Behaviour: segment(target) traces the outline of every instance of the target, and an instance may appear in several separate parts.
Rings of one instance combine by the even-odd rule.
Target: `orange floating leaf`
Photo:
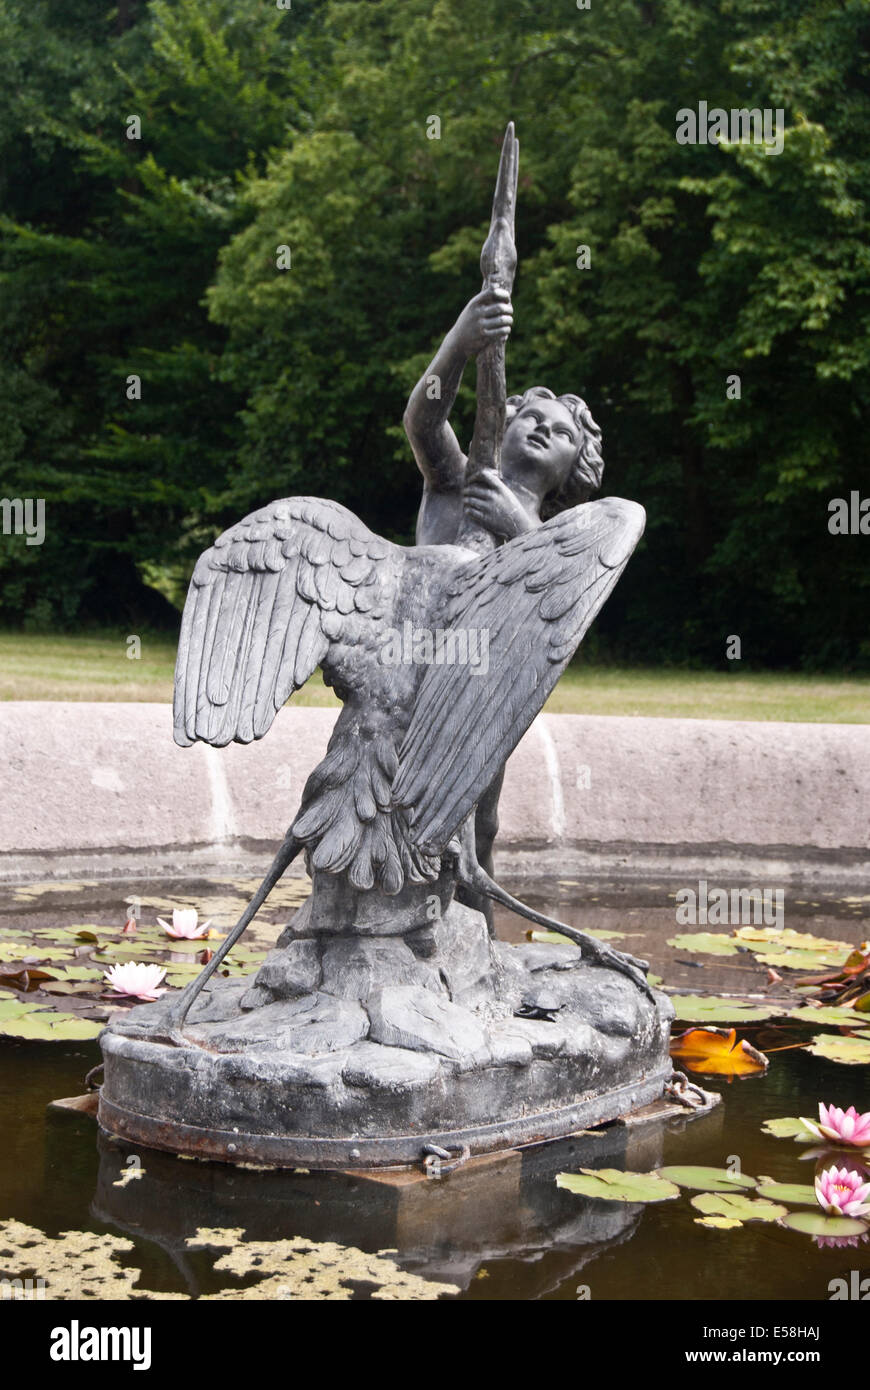
[[[769,1065],[767,1057],[744,1039],[738,1039],[736,1028],[725,1029],[711,1028],[692,1028],[671,1040],[670,1056],[681,1059],[689,1070],[710,1075],[743,1075],[764,1073]]]
[[[870,943],[864,941],[856,949],[851,952],[841,968],[843,973],[849,975],[858,975],[870,966]]]

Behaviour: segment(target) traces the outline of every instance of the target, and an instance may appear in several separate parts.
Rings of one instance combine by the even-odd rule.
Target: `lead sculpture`
[[[642,507],[618,498],[588,501],[602,480],[600,433],[582,399],[537,388],[506,398],[504,358],[516,257],[513,232],[519,147],[510,124],[503,144],[489,235],[482,252],[483,290],[465,308],[410,398],[404,424],[425,483],[415,547],[387,543],[336,502],[307,497],[277,500],[221,534],[195,566],[181,624],[174,695],[175,742],[246,743],[264,736],[288,698],[319,668],[343,704],[323,760],[308,779],[297,814],[260,889],[200,976],[179,994],[134,1010],[105,1029],[102,1127],[145,1145],[224,1159],[317,1167],[379,1167],[554,1138],[658,1098],[668,1077],[669,1002],[649,987],[646,964],[524,906],[493,881],[491,850],[504,765],[547,698],[621,574],[644,529]],[[253,979],[225,980],[216,972],[289,864],[303,853],[313,889]],[[570,939],[571,944],[502,945],[491,933],[492,900]],[[477,356],[477,417],[467,460],[447,420],[467,358]]]

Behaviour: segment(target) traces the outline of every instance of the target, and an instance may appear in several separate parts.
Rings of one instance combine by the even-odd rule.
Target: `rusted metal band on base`
[[[418,1166],[426,1144],[453,1151],[467,1146],[473,1154],[485,1154],[567,1136],[583,1128],[603,1124],[660,1098],[673,1069],[670,1064],[652,1075],[570,1105],[501,1122],[465,1129],[371,1138],[360,1137],[328,1138],[294,1135],[268,1135],[199,1127],[170,1119],[145,1116],[114,1103],[101,1093],[98,1116],[100,1126],[108,1133],[150,1148],[231,1163],[256,1162],[276,1167],[305,1167],[315,1169],[364,1169]]]

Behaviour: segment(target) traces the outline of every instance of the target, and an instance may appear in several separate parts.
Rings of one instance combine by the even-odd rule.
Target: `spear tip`
[[[515,136],[515,124],[511,119],[507,126],[502,146],[493,204],[493,221],[500,217],[513,221],[517,186],[519,151],[519,143]]]

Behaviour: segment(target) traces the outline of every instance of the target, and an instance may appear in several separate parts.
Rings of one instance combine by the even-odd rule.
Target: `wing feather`
[[[300,623],[303,615],[301,608],[297,604],[296,582],[299,556],[290,556],[279,576],[275,607],[270,621],[256,695],[253,720],[254,738],[260,738],[267,731],[278,709],[285,702],[278,696],[279,675],[289,627],[293,621],[294,607],[298,610]]]
[[[238,683],[240,690],[240,706],[236,736],[238,741],[246,743],[254,740],[254,721],[257,694],[269,632],[273,620],[280,584],[280,572],[270,570],[261,577],[260,598],[253,617],[249,651],[246,658],[243,679]]]
[[[362,640],[378,646],[383,640],[376,629],[395,596],[404,552],[377,537],[340,504],[314,498],[284,499],[253,513],[221,535],[197,562],[185,604],[176,667],[174,706],[175,738],[183,747],[198,739],[222,746],[232,740],[247,742],[262,737],[291,693],[305,682],[320,663],[331,672],[330,663]],[[344,836],[336,830],[336,842],[344,848]]]
[[[217,706],[225,705],[228,699],[231,680],[249,608],[252,588],[259,584],[259,571],[252,567],[250,582],[246,582],[247,575],[237,567],[237,556],[234,552],[231,557],[233,564],[226,578],[222,607],[225,614],[223,621],[216,626],[214,644],[210,660],[207,681],[207,694],[210,705]]]
[[[393,804],[404,809],[410,825],[410,844],[426,854],[441,853],[546,701],[560,675],[620,575],[642,533],[646,514],[638,504],[614,498],[582,505],[560,514],[538,529],[467,565],[452,585],[448,616],[452,629],[487,633],[488,669],[446,664],[427,668],[399,756],[399,769],[393,783]]]
[[[195,728],[192,732],[194,737],[204,737],[199,731],[201,726],[205,730],[207,717],[210,707],[207,692],[209,666],[214,648],[219,622],[219,616],[223,601],[227,578],[227,570],[222,570],[215,577],[202,634],[202,644],[198,652],[193,655],[199,657],[197,669]]]

